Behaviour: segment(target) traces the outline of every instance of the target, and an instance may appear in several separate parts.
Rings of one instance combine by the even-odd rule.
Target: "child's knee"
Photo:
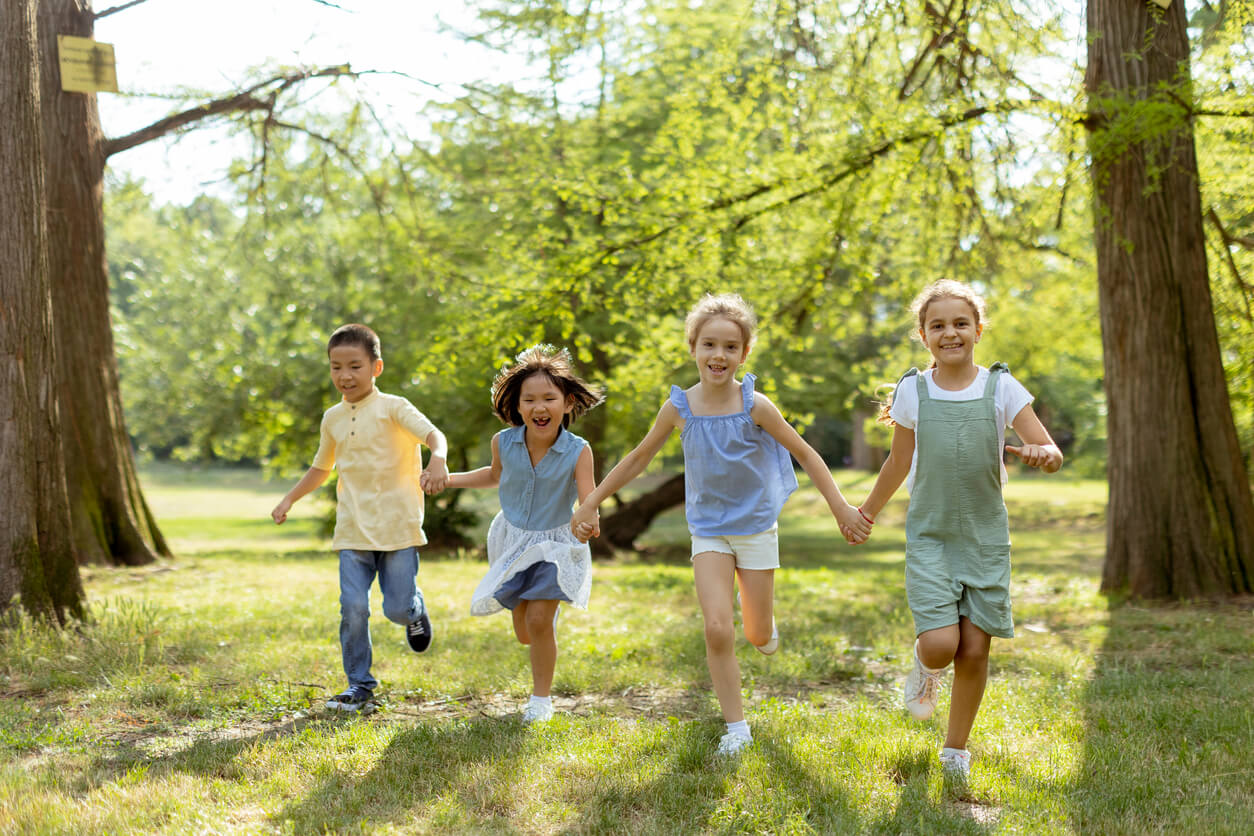
[[[552,632],[552,616],[545,607],[533,606],[529,607],[524,619],[527,633],[531,639],[543,638]]]
[[[368,621],[370,615],[369,604],[362,602],[341,600],[340,605],[341,618],[343,622],[353,624],[363,623]]]
[[[704,628],[707,647],[714,650],[725,650],[732,647],[734,640],[734,627],[730,615],[726,617],[717,614],[716,616],[706,616]]]
[[[746,623],[744,633],[746,640],[757,647],[765,644],[770,641],[772,633],[771,624],[756,624],[751,627],[748,623]]]

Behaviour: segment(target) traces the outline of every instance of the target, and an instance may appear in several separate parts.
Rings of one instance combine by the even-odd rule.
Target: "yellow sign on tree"
[[[62,90],[69,92],[94,92],[101,91],[118,92],[113,45],[99,42],[86,38],[58,35],[58,52]]]

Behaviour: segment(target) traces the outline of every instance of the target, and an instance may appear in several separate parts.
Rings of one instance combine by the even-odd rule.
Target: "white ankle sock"
[[[541,706],[551,706],[551,696],[546,696],[542,697],[533,694],[530,697],[528,705]]]
[[[746,720],[742,720],[735,722],[730,722],[726,723],[726,728],[728,733],[735,733],[751,739],[753,738]]]

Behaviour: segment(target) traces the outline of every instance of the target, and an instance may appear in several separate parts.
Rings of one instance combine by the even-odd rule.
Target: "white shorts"
[[[734,556],[736,569],[768,570],[779,569],[778,526],[774,525],[770,530],[750,535],[724,535],[712,536],[692,535],[692,557],[707,552],[716,552]]]

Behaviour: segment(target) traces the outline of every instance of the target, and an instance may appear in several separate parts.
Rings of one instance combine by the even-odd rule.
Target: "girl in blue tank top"
[[[734,375],[750,354],[756,323],[752,309],[736,294],[704,297],[689,314],[685,326],[690,353],[696,363],[699,382],[686,391],[674,386],[647,435],[605,478],[583,502],[571,520],[571,531],[584,537],[596,526],[598,506],[641,473],[676,428],[680,431],[685,461],[685,509],[691,537],[695,585],[704,620],[708,665],[727,729],[717,748],[722,755],[734,754],[753,741],[743,710],[739,667],[734,651],[733,613],[736,587],[739,583],[745,638],[762,653],[773,654],[780,644],[773,614],[774,571],[779,565],[776,521],[784,503],[797,486],[789,455],[796,458],[817,486],[850,542],[862,542],[870,532],[870,525],[841,494],[823,460],[785,420],[776,405],[753,389],[753,374],[738,382]]]
[[[984,329],[984,301],[970,286],[944,279],[925,288],[914,303],[919,335],[934,359],[931,368],[921,374],[912,369],[902,379],[882,417],[894,427],[890,452],[861,510],[872,521],[905,479],[911,495],[906,518],[906,591],[915,626],[914,663],[902,689],[906,709],[917,719],[929,719],[937,703],[941,675],[952,661],[955,669],[946,737],[940,757],[944,777],[963,786],[969,776],[971,756],[966,747],[986,684],[992,635],[1008,639],[1014,634],[1009,590],[1010,541],[1002,488],[1006,478],[1002,447],[1029,465],[1051,473],[1060,468],[1064,457],[1033,410],[1032,397],[1000,362],[986,369],[975,364],[974,351]],[[1011,425],[1024,443],[1020,446],[1004,445],[1005,425]]]
[[[587,538],[599,532],[595,518],[578,539],[569,527],[571,508],[594,489],[594,463],[590,445],[567,429],[571,421],[602,401],[601,393],[572,374],[568,352],[541,344],[519,354],[514,365],[498,374],[492,385],[493,410],[509,427],[491,438],[492,464],[473,471],[450,474],[448,488],[498,488],[501,510],[490,525],[487,542],[489,570],[472,595],[471,613],[484,616],[505,609],[512,610],[515,635],[520,643],[529,645],[534,690],[522,713],[524,722],[546,721],[552,717],[551,687],[555,669],[557,650],[554,626],[561,601],[586,609],[590,592],[591,570]]]

